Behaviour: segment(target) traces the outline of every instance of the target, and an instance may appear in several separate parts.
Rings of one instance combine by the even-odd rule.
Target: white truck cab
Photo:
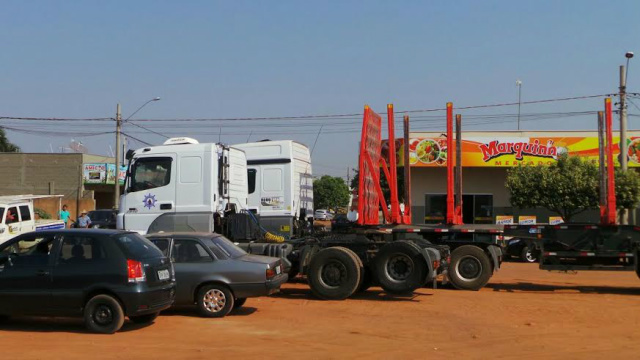
[[[194,139],[183,137],[168,139],[163,145],[147,147],[128,152],[129,165],[126,178],[124,192],[121,197],[117,221],[117,228],[134,231],[144,234],[165,231],[197,231],[212,232],[216,230],[214,224],[216,219],[246,209],[247,205],[247,174],[245,153],[241,150],[215,143],[200,143]]]
[[[261,226],[271,232],[281,235],[290,236],[303,227],[307,221],[313,223],[313,183],[310,151],[304,144],[290,140],[269,141],[269,140],[250,143],[238,144],[233,146],[245,151],[247,159],[249,208],[259,214]]]
[[[38,198],[59,197],[63,195],[56,196],[44,195],[46,196],[30,195],[16,195],[14,196],[0,196],[0,244],[1,244],[21,234],[37,230],[62,229],[66,226],[62,220],[36,220],[33,205],[33,200]]]

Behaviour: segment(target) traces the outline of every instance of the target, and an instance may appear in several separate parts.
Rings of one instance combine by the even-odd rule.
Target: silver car
[[[328,210],[322,209],[318,209],[320,210],[316,210],[314,214],[314,219],[319,220],[330,220],[334,217],[333,216]]]
[[[170,257],[174,265],[177,284],[176,291],[175,305],[196,305],[201,315],[208,317],[223,317],[244,304],[247,298],[270,295],[279,291],[281,285],[289,279],[285,272],[280,258],[249,254],[221,235],[214,233],[161,233],[147,236],[166,256]]]

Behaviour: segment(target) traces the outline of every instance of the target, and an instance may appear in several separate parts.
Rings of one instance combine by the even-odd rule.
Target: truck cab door
[[[131,165],[130,175],[127,180],[125,195],[122,198],[121,210],[123,214],[123,228],[141,233],[146,234],[154,221],[165,214],[175,213],[177,158],[175,153],[163,153],[136,158]]]

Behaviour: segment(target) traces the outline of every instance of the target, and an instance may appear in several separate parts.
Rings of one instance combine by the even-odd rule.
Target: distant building
[[[114,206],[113,163],[114,159],[110,157],[77,153],[0,153],[0,195],[32,194],[36,195],[55,194],[65,195],[61,202],[68,205],[73,217],[75,217],[78,210],[91,210],[97,208],[110,208]],[[107,173],[107,168],[111,171],[111,175]],[[54,218],[57,214],[51,214]]]

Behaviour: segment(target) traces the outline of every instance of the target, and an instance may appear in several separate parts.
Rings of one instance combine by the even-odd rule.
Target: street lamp
[[[117,104],[116,123],[116,152],[114,161],[115,165],[114,198],[114,208],[118,209],[119,205],[120,189],[119,179],[120,163],[120,154],[121,148],[120,144],[121,138],[121,131],[122,123],[121,108],[120,104]],[[133,116],[148,104],[152,102],[160,100],[160,97],[156,97],[147,101],[131,114],[125,121],[129,120]]]
[[[518,79],[517,81],[516,79],[516,85],[518,88],[518,110],[517,125],[517,129],[520,130],[520,124],[521,104],[521,93],[522,81]]]

